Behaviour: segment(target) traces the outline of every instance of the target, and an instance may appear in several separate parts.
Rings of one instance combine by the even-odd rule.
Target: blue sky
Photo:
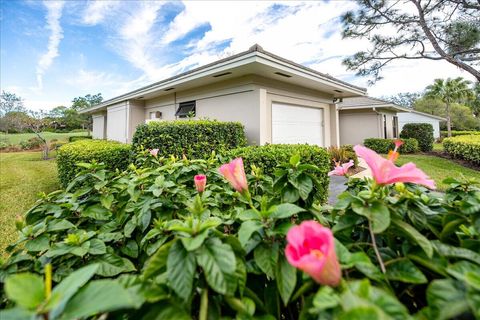
[[[258,43],[269,51],[357,85],[366,86],[367,79],[355,77],[353,72],[346,70],[341,61],[344,57],[368,46],[368,42],[361,40],[342,40],[339,18],[344,11],[354,8],[355,4],[349,1],[301,2],[252,2],[148,1],[1,1],[0,86],[2,90],[13,92],[24,98],[27,107],[35,109],[50,109],[59,105],[69,105],[74,97],[101,92],[106,99],[193,68],[248,49],[253,43]],[[435,78],[453,76],[467,76],[445,62],[398,62],[384,71],[384,79],[368,89],[370,94],[376,96],[388,95],[408,91],[420,91]]]

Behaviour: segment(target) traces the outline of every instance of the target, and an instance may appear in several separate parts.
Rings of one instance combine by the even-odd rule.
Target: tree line
[[[37,126],[44,131],[67,132],[76,129],[82,129],[89,130],[91,127],[91,116],[79,113],[82,110],[100,103],[104,100],[101,93],[92,95],[88,94],[82,97],[77,97],[72,100],[71,106],[58,106],[49,111],[41,110],[34,110],[27,107],[21,97],[13,93],[2,91],[0,98],[0,131],[7,133],[15,133],[34,132]]]

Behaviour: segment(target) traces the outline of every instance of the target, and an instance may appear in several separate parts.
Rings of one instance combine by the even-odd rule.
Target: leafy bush
[[[254,166],[262,170],[265,175],[273,175],[277,167],[282,164],[288,162],[292,155],[299,154],[303,162],[317,166],[319,169],[315,173],[319,183],[315,187],[317,198],[322,202],[327,201],[329,180],[327,174],[330,170],[330,159],[328,154],[325,149],[317,146],[296,144],[289,145],[285,144],[270,144],[262,146],[250,146],[231,150],[223,154],[226,158],[231,159],[239,157],[243,159],[245,166],[248,170]],[[294,199],[298,199],[300,194],[292,189],[290,196]]]
[[[377,152],[377,153],[386,154],[391,150],[394,150],[395,146],[394,141],[396,140],[394,139],[369,138],[364,140],[364,146],[365,146]],[[414,153],[419,151],[419,147],[417,139],[401,139],[404,143],[399,149],[400,153]]]
[[[217,160],[181,160],[156,158],[144,152],[138,160],[142,167],[130,166],[127,171],[116,174],[97,164],[88,165],[75,183],[85,182],[80,189],[71,188],[44,196],[17,224],[20,236],[18,242],[8,249],[13,253],[0,270],[0,279],[8,290],[1,291],[0,318],[84,319],[90,317],[116,319],[369,319],[478,319],[480,256],[480,190],[474,181],[445,181],[451,185],[444,195],[431,194],[424,188],[413,184],[378,185],[367,179],[352,179],[334,207],[323,207],[313,201],[313,188],[306,189],[299,181],[317,179],[308,172],[315,169],[295,156],[277,169],[275,179],[256,170],[247,176],[249,192],[235,192],[219,174]],[[342,270],[343,278],[338,286],[319,285],[291,265],[285,256],[286,234],[293,225],[314,219],[332,230],[332,244]],[[328,278],[331,270],[317,266],[324,257],[322,248],[315,247],[322,237],[311,243],[298,238],[309,252],[311,271],[316,272],[318,267]],[[41,277],[24,273],[45,274],[45,283],[49,285],[49,263],[53,268],[54,289],[49,299]],[[200,194],[194,188],[194,174],[207,174],[206,190]],[[296,203],[284,202],[293,185],[302,196]],[[117,290],[114,295],[107,287]]]
[[[445,151],[452,156],[456,158],[461,158],[472,162],[480,166],[480,135],[461,135],[456,137],[446,138],[443,141],[443,146]]]
[[[433,134],[434,130],[432,125],[427,123],[408,123],[404,125],[400,135],[401,138],[404,139],[412,138],[418,140],[418,145],[421,151],[426,152],[432,151],[433,149],[434,138]]]
[[[39,148],[42,144],[43,146],[43,141],[38,137],[33,137],[25,141],[21,141],[20,143],[20,147],[24,150],[29,150]]]
[[[69,142],[73,142],[81,140],[92,139],[92,136],[70,136],[68,139]]]
[[[346,163],[353,159],[355,168],[358,164],[358,158],[356,154],[353,150],[353,146],[351,145],[346,145],[344,146],[338,147],[332,146],[328,148],[328,152],[330,157],[331,163],[331,168],[335,167],[336,163]]]
[[[208,120],[180,120],[176,121],[154,121],[138,126],[133,138],[132,143],[134,151],[138,152],[144,149],[159,149],[159,156],[169,156],[174,155],[178,157],[185,155],[189,158],[208,158],[212,152],[222,153],[224,151],[239,147],[246,145],[246,140],[243,125],[237,122],[224,122]]]
[[[3,149],[5,149],[9,147],[10,145],[8,142],[0,141],[0,150]]]
[[[57,156],[57,163],[59,179],[62,185],[65,187],[73,180],[77,173],[81,171],[81,167],[76,164],[87,163],[94,161],[101,163],[105,163],[106,167],[113,170],[116,169],[125,170],[131,161],[131,149],[130,145],[112,141],[94,140],[81,140],[75,142],[69,143],[62,146],[58,149]]]
[[[463,135],[480,135],[480,131],[462,131],[452,130],[451,133],[452,137]],[[443,131],[442,129],[441,133],[441,137],[447,137],[448,135],[448,131]]]

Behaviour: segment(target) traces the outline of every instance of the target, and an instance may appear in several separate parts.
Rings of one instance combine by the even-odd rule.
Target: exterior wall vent
[[[280,76],[282,76],[288,78],[292,77],[293,76],[284,73],[278,72],[276,72],[274,73]]]
[[[164,90],[165,91],[170,91],[176,88],[172,87],[171,87]]]
[[[233,73],[231,72],[226,72],[224,73],[218,74],[211,76],[215,78],[216,78],[231,74]]]

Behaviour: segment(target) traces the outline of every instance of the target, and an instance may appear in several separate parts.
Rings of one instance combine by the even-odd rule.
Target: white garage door
[[[278,103],[272,103],[272,143],[284,143],[288,144],[305,143],[324,146],[323,127],[323,109],[311,108]]]

